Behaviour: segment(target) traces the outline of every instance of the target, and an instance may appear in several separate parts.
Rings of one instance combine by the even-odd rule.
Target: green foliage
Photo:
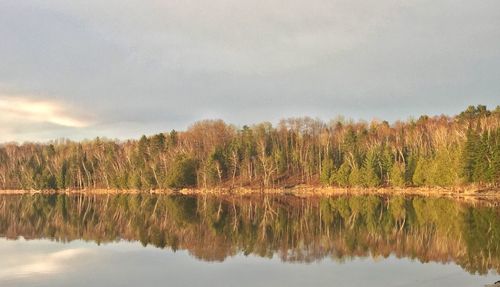
[[[475,158],[475,163],[472,177],[474,181],[479,182],[488,182],[491,177],[489,159],[490,161],[490,152],[488,143],[489,143],[488,139],[489,135],[485,132],[481,137],[479,142],[477,146]]]
[[[491,179],[493,183],[495,183],[499,184],[500,182],[500,129],[497,129],[492,137],[491,136],[492,140],[493,151],[491,169],[492,178]],[[497,107],[497,109],[500,109],[500,107]],[[500,115],[500,110],[499,113]]]
[[[418,157],[414,154],[413,153],[409,155],[406,162],[404,178],[406,183],[411,183],[413,182],[413,178],[418,160]]]
[[[370,150],[364,160],[362,171],[361,169],[362,175],[361,185],[369,187],[378,187],[381,183],[381,174],[380,176],[381,164],[378,154],[377,154],[376,150]],[[353,181],[359,181],[357,178]]]
[[[45,173],[44,172],[43,179],[40,181],[44,182],[43,187],[42,185],[40,189],[50,189],[52,190],[57,189],[57,181],[55,176],[51,174]]]
[[[467,130],[466,141],[463,149],[462,156],[462,174],[466,182],[472,182],[476,163],[478,150],[480,139],[476,132],[470,128]]]
[[[167,178],[167,186],[174,188],[181,188],[188,187],[196,185],[197,178],[196,175],[196,165],[197,165],[196,161],[185,156],[177,157],[168,173]]]
[[[469,128],[467,132],[466,141],[462,151],[462,176],[466,182],[476,182],[483,183],[487,182],[494,183],[499,183],[499,148],[500,144],[499,135],[500,127],[490,132],[485,131],[481,135],[477,132]]]
[[[429,161],[422,157],[420,158],[419,158],[416,164],[415,171],[412,180],[414,185],[419,186],[425,186],[429,184],[429,177],[428,173],[429,167]]]
[[[349,175],[349,184],[350,186],[361,187],[364,185],[364,176],[362,171],[363,170],[356,166],[355,165],[353,169],[352,167],[351,173]]]
[[[216,149],[208,156],[208,160],[204,164],[203,168],[205,176],[206,184],[213,186],[221,184],[223,180],[227,177],[228,166],[227,166],[229,162],[224,153],[222,149]]]
[[[137,172],[136,170],[129,175],[127,184],[125,185],[127,186],[134,189],[141,190],[142,188],[142,181],[140,176]]]
[[[380,156],[380,165],[379,167],[381,182],[383,184],[385,180],[386,182],[389,181],[390,173],[392,169],[394,162],[393,154],[392,153],[389,147],[385,146],[383,149],[382,153]]]
[[[178,132],[174,130],[172,130],[169,134],[168,141],[168,145],[172,147],[173,147],[177,146],[178,142]]]
[[[394,163],[390,171],[390,184],[395,187],[404,187],[406,183],[405,176],[405,167],[404,163],[400,163],[396,162],[397,163]]]
[[[483,105],[478,105],[477,107],[470,105],[466,110],[462,112],[458,115],[458,119],[463,120],[470,120],[468,121],[474,120],[481,117],[486,117],[491,115],[491,113],[487,108],[487,107]]]
[[[64,160],[59,173],[56,179],[57,190],[58,189],[64,189],[69,185],[68,168],[68,164],[67,160]]]
[[[41,144],[30,143],[0,145],[0,189],[75,189],[108,188],[145,190],[189,186],[228,186],[273,187],[321,183],[325,185],[367,187],[412,185],[417,186],[452,186],[472,183],[483,186],[498,186],[500,182],[500,107],[491,112],[484,106],[471,106],[457,117],[435,116],[421,116],[418,121],[398,122],[391,125],[387,122],[366,123],[341,120],[328,124],[309,118],[294,118],[282,120],[276,128],[269,123],[238,128],[220,121],[205,121],[196,123],[186,131],[163,133],[142,137],[137,140],[117,141],[98,138],[89,141],[73,142],[65,140]]]
[[[351,172],[351,168],[348,162],[346,160],[339,168],[336,172],[332,173],[331,178],[331,182],[340,186],[341,187],[348,187],[350,184],[349,177]]]
[[[331,185],[333,180],[332,177],[335,173],[333,161],[329,158],[327,158],[323,160],[321,173],[320,176],[320,182],[326,185]]]
[[[429,184],[440,186],[452,186],[458,183],[458,172],[460,159],[459,158],[460,153],[458,149],[452,149],[447,150],[439,151],[431,163],[430,175],[427,176],[430,180]]]
[[[166,138],[164,134],[162,133],[155,135],[151,138],[150,142],[151,152],[152,150],[152,155],[156,156],[164,152],[166,145]]]

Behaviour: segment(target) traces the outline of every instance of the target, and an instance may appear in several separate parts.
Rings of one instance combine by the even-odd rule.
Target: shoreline
[[[485,189],[475,188],[441,188],[419,187],[393,188],[344,188],[313,186],[297,186],[290,188],[269,188],[263,189],[239,187],[237,188],[191,188],[177,189],[135,190],[129,189],[125,190],[115,189],[96,189],[74,190],[0,190],[0,195],[46,194],[81,194],[104,195],[129,194],[155,194],[172,195],[176,194],[189,195],[217,195],[222,196],[255,195],[261,194],[272,195],[290,195],[300,197],[323,197],[345,195],[375,195],[392,196],[399,195],[414,196],[437,197],[459,198],[482,199],[494,200],[500,202],[500,188],[489,188]]]

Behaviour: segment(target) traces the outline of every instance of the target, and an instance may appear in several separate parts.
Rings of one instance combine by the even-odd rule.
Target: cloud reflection
[[[86,249],[76,249],[70,249],[44,254],[32,254],[18,257],[15,262],[10,262],[9,266],[3,266],[0,269],[0,280],[7,280],[17,278],[23,278],[31,277],[34,275],[61,273],[63,269],[67,268],[70,264],[67,263],[75,258],[79,258],[83,255],[87,255],[93,251]]]

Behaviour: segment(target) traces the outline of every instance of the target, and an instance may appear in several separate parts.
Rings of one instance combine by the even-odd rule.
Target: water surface
[[[214,197],[144,195],[91,196],[77,195],[16,195],[0,196],[0,286],[283,286],[482,286],[500,279],[497,274],[500,269],[500,209],[496,203],[469,203],[440,198],[358,196],[303,199],[291,196],[271,197],[263,196],[218,198]]]

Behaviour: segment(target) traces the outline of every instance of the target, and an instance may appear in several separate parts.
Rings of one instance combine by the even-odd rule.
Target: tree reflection
[[[143,244],[175,250],[182,249],[188,250],[195,257],[203,260],[220,261],[239,252],[266,257],[279,256],[283,261],[310,262],[328,257],[338,261],[344,261],[354,257],[386,257],[392,254],[425,262],[455,262],[471,273],[484,273],[492,269],[500,272],[500,208],[488,203],[472,204],[441,198],[359,196],[303,199],[291,196],[206,197],[152,195],[148,194],[126,195],[8,195],[0,196],[0,235],[13,239],[21,236],[28,239],[47,238],[64,242],[77,239],[94,241],[98,243],[120,240],[137,240]]]

